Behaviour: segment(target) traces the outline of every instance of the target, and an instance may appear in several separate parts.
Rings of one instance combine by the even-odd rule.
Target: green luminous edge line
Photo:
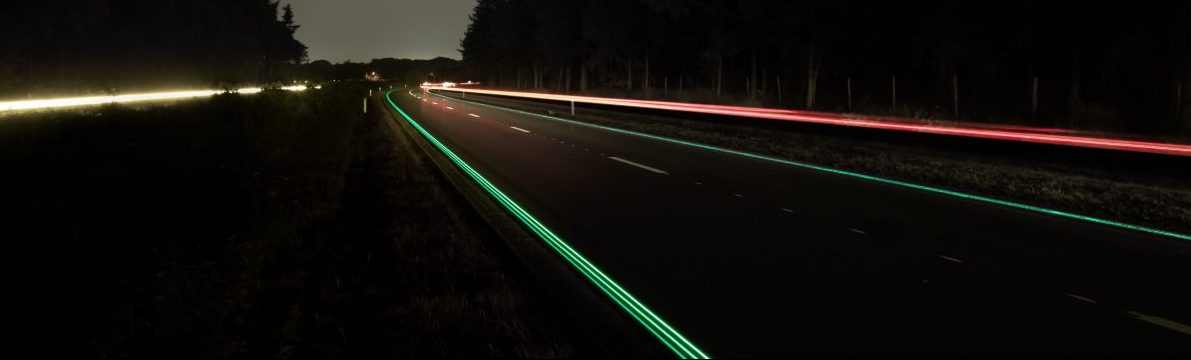
[[[391,97],[394,90],[386,93],[386,99],[393,108],[424,137],[428,140],[445,155],[459,168],[466,173],[495,199],[595,285],[679,357],[685,359],[709,359],[710,357],[649,309],[579,253],[530,214],[419,124],[396,104]]]
[[[858,178],[881,183],[904,187],[1014,208],[1120,228],[1187,241],[1191,241],[1191,235],[1109,220],[1020,203],[923,185],[831,168],[715,146],[661,136],[556,117],[482,103],[469,100],[441,95],[431,92],[435,96],[538,117],[625,134],[731,154],[824,172]]]

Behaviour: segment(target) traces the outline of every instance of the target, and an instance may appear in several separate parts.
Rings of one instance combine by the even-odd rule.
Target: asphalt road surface
[[[558,121],[401,89],[391,94],[394,101],[422,125],[711,356],[1106,356],[1191,355],[1191,306],[1191,255],[1187,241],[706,149]]]

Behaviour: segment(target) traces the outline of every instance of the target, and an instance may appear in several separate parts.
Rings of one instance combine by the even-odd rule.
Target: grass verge
[[[376,106],[365,116],[359,105],[367,90],[351,84],[300,93],[268,92],[255,96],[229,95],[159,107],[105,107],[94,110],[33,113],[0,117],[0,164],[6,170],[0,188],[8,230],[0,248],[5,284],[4,304],[13,314],[4,322],[12,341],[2,352],[14,355],[110,357],[567,357],[585,353],[559,313],[488,228],[413,147],[395,132]]]

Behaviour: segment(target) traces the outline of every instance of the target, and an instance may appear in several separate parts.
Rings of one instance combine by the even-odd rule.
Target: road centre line
[[[628,160],[617,157],[608,157],[611,159],[620,162],[643,169],[652,172],[665,175],[669,175],[669,173],[665,171],[645,165]]]

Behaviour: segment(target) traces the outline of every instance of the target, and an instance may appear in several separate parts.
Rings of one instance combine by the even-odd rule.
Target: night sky
[[[309,60],[315,60],[367,62],[375,58],[391,57],[396,58],[428,59],[440,56],[459,59],[459,42],[469,22],[468,18],[475,4],[475,0],[290,0],[282,2],[293,5],[296,21],[301,27],[294,36],[309,47]]]

